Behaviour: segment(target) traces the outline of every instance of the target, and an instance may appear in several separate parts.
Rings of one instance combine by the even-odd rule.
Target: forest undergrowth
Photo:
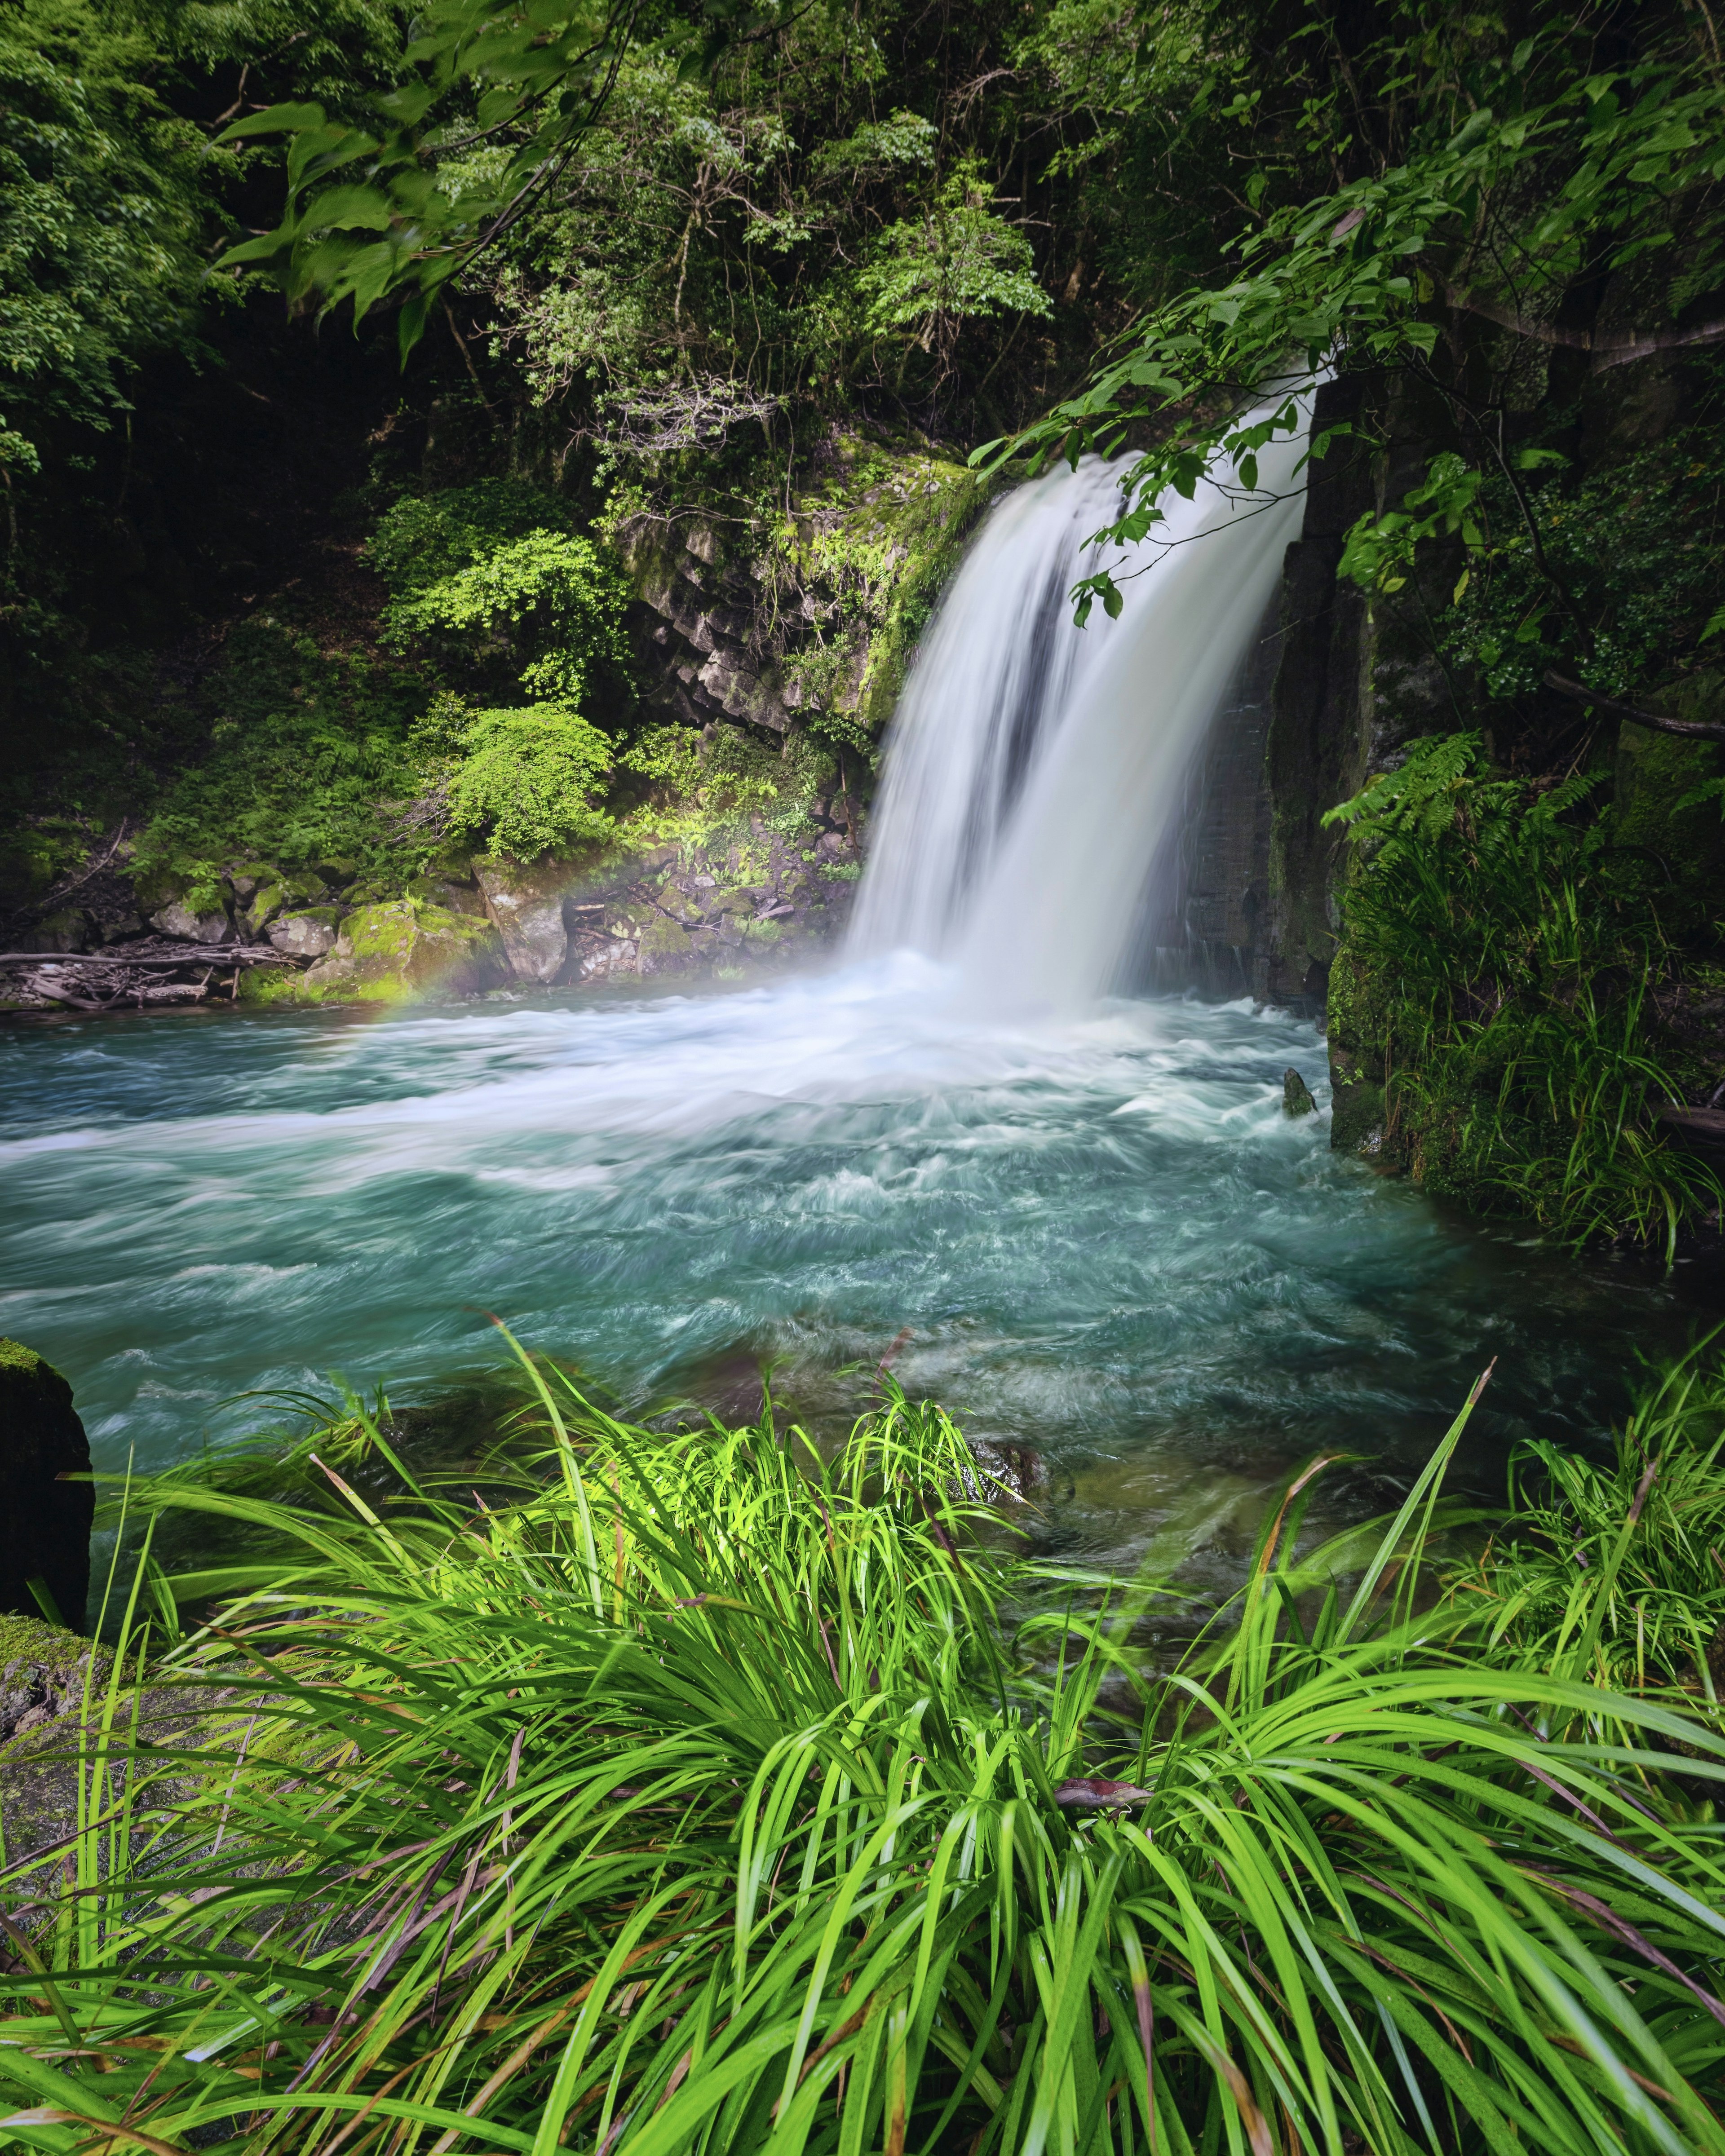
[[[592,1404],[567,1373],[526,1358],[525,1404],[480,1480],[422,1486],[393,1449],[387,1410],[349,1400],[281,1460],[235,1460],[116,1491],[142,1560],[111,1584],[106,1625],[148,1677],[86,1704],[73,1830],[5,1867],[7,2146],[64,2151],[1584,2151],[1720,2150],[1725,1873],[1717,1825],[1725,1377],[1703,1348],[1651,1384],[1604,1460],[1525,1452],[1512,1510],[1482,1531],[1443,1493],[1471,1399],[1394,1517],[1316,1547],[1302,1518],[1325,1459],[1282,1492],[1235,1599],[1172,1664],[1144,1643],[1178,1584],[1110,1580],[1037,1558],[952,1420],[886,1385],[835,1457],[766,1410],[754,1428],[633,1426]],[[228,1551],[226,1562],[171,1573],[149,1551],[176,1516]]]

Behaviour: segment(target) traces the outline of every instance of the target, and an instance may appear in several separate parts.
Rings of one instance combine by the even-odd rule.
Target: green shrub
[[[484,833],[491,848],[529,862],[551,850],[602,839],[614,829],[614,819],[597,798],[596,789],[613,765],[612,749],[606,737],[566,703],[546,702],[520,708],[485,709],[472,712],[459,736],[461,757],[448,782],[448,831],[455,837]]]
[[[1611,821],[1593,809],[1601,775],[1582,773],[1546,787],[1493,773],[1476,732],[1412,742],[1404,762],[1327,817],[1353,825],[1357,850],[1343,901],[1346,930],[1335,973],[1348,1047],[1384,1092],[1385,1140],[1426,1183],[1477,1204],[1525,1210],[1573,1240],[1623,1232],[1672,1243],[1681,1223],[1720,1199],[1712,1171],[1661,1139],[1655,1119],[1660,1104],[1681,1096],[1651,1024],[1650,990],[1671,964],[1653,864],[1640,850],[1614,845]]]
[[[1510,1525],[1477,1561],[1456,1574],[1453,1589],[1486,1605],[1494,1651],[1507,1643],[1544,1668],[1571,1670],[1606,1686],[1640,1689],[1688,1683],[1716,1704],[1725,1627],[1725,1380],[1699,1349],[1661,1375],[1616,1435],[1614,1459],[1604,1464],[1543,1439],[1525,1440],[1512,1459]]]
[[[404,495],[383,513],[367,550],[370,561],[398,598],[414,593],[480,561],[499,547],[541,531],[573,535],[577,521],[567,502],[541,488],[513,480],[492,478],[428,494]]]
[[[478,681],[513,675],[535,696],[582,702],[601,677],[621,677],[628,660],[622,623],[629,589],[619,567],[590,541],[572,531],[568,511],[553,497],[509,481],[493,480],[428,497],[408,497],[386,514],[369,551],[396,593],[382,615],[385,637],[401,649],[424,640],[445,660]]]

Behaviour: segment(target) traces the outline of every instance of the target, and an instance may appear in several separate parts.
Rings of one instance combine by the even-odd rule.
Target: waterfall
[[[1117,513],[1120,467],[1093,459],[1053,471],[1004,496],[988,514],[927,634],[893,723],[870,856],[850,943],[861,955],[909,947],[954,965],[972,996],[1019,1008],[1077,1009],[1114,988],[1132,941],[1146,877],[1178,813],[1192,762],[1263,618],[1304,506],[1296,470],[1305,441],[1280,438],[1260,452],[1259,501],[1241,508],[1207,482],[1190,502],[1168,497],[1156,541],[1108,557],[1086,542]],[[1125,579],[1123,613],[1111,622],[1098,607],[1082,631],[1073,626],[1070,589],[1106,558]]]

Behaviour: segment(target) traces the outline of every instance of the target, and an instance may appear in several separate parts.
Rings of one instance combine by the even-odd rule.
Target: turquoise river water
[[[940,1397],[976,1435],[1035,1444],[1057,1464],[1055,1512],[1072,1543],[1127,1558],[1165,1532],[1226,1555],[1277,1478],[1319,1445],[1365,1456],[1334,1488],[1337,1507],[1378,1507],[1425,1455],[1486,1363],[1499,1362],[1461,1471],[1471,1486],[1497,1495],[1507,1445],[1532,1428],[1588,1443],[1620,1412],[1635,1355],[1680,1345],[1695,1320],[1673,1289],[1626,1265],[1578,1263],[1515,1232],[1481,1229],[1329,1148],[1327,1114],[1291,1122],[1281,1110],[1282,1071],[1297,1065],[1325,1101],[1317,1034],[1283,1014],[1179,998],[1107,1004],[1086,1020],[1009,1025],[966,1018],[938,968],[903,958],[721,994],[509,998],[388,1014],[183,1014],[13,1024],[0,1033],[0,1330],[39,1347],[71,1377],[102,1466],[167,1463],[260,1416],[236,1394],[347,1378],[420,1398],[499,1366],[492,1312],[533,1346],[578,1358],[633,1403],[716,1389],[741,1363],[777,1357],[787,1397],[818,1417],[855,1403],[834,1371],[886,1353],[909,1389]]]

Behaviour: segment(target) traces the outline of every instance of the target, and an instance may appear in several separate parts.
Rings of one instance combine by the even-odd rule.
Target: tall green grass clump
[[[1325,819],[1351,825],[1357,852],[1343,897],[1345,936],[1331,979],[1331,1015],[1343,1068],[1378,1110],[1382,1146],[1428,1186],[1484,1209],[1525,1212],[1573,1242],[1618,1235],[1671,1248],[1681,1227],[1722,1202],[1713,1170],[1660,1135],[1657,1110],[1684,1097],[1671,1052],[1661,1039],[1651,995],[1676,963],[1661,907],[1666,866],[1644,847],[1614,844],[1611,822],[1593,803],[1601,775],[1580,773],[1546,786],[1492,773],[1476,732],[1414,742],[1399,767],[1380,776]]]
[[[515,1489],[422,1490],[359,1413],[400,1494],[388,1502],[312,1448],[326,1495],[285,1502],[184,1481],[145,1500],[275,1544],[208,1623],[178,1633],[176,1611],[210,1583],[145,1563],[131,1614],[157,1610],[146,1707],[92,1704],[78,1766],[84,1806],[69,1840],[9,1863],[0,2136],[18,2148],[477,2156],[1136,2152],[1177,2156],[1722,2150],[1725,1861],[1705,1798],[1725,1772],[1716,1725],[1686,1694],[1611,1698],[1564,1661],[1489,1640],[1468,1596],[1444,1594],[1430,1540],[1455,1428],[1393,1522],[1315,1555],[1299,1539],[1313,1467],[1286,1493],[1232,1608],[1178,1669],[1155,1671],[1135,1635],[1158,1592],[1050,1574],[1013,1553],[968,1447],[941,1411],[890,1394],[834,1461],[777,1423],[667,1435],[619,1422],[536,1368],[542,1470]],[[149,1701],[196,1707],[199,1741],[151,1747]]]
[[[1487,1645],[1549,1669],[1568,1669],[1614,1691],[1686,1686],[1717,1712],[1725,1670],[1725,1376],[1707,1354],[1709,1341],[1656,1376],[1616,1436],[1613,1459],[1597,1461],[1542,1439],[1526,1440],[1511,1458],[1512,1507],[1505,1528],[1452,1583],[1456,1592],[1475,1598],[1488,1610]]]

